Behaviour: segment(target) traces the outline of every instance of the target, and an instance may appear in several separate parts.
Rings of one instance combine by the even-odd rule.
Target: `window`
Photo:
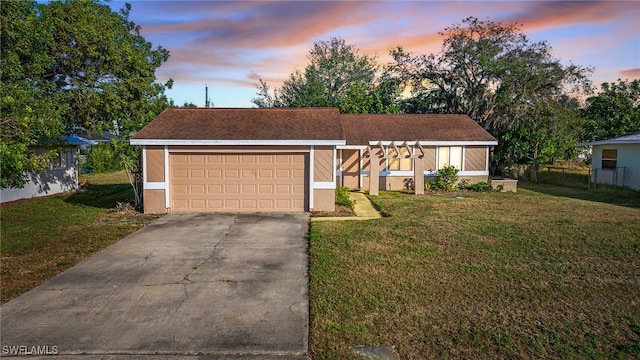
[[[462,170],[462,147],[450,147],[440,146],[438,149],[438,170],[446,166],[454,166],[457,170]]]
[[[59,169],[66,168],[66,152],[63,150],[59,150],[56,157],[53,159],[52,164],[52,168],[55,169]]]
[[[602,152],[602,169],[616,169],[617,167],[617,149],[603,149]]]
[[[411,154],[410,150],[405,146],[399,148],[400,152],[400,157],[390,157],[388,160],[388,171],[410,171],[413,169],[412,166],[413,163],[411,157],[410,159]],[[388,147],[388,156],[396,156],[397,154],[396,150],[392,147]]]

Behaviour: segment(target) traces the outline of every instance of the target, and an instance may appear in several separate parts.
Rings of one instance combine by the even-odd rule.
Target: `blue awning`
[[[89,145],[93,145],[97,144],[97,142],[92,140],[86,139],[86,138],[75,135],[65,136],[64,139],[65,143],[71,145],[78,146]]]

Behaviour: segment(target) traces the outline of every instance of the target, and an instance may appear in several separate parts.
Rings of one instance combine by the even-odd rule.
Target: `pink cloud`
[[[542,34],[555,49],[554,53],[564,60],[579,59],[581,65],[600,68],[614,64],[588,63],[590,59],[600,60],[607,53],[615,57],[621,44],[629,44],[638,39],[638,17],[640,9],[635,2],[583,1],[494,1],[490,2],[464,1],[445,2],[441,1],[384,2],[374,1],[310,1],[288,2],[262,1],[226,1],[180,2],[134,2],[134,12],[138,7],[144,11],[141,24],[143,35],[153,37],[153,42],[166,46],[171,52],[171,59],[159,69],[159,77],[172,77],[176,82],[217,83],[253,88],[261,77],[273,87],[279,86],[296,69],[303,70],[308,61],[307,55],[314,41],[339,36],[359,48],[362,54],[376,55],[381,65],[389,61],[388,50],[399,46],[414,54],[439,53],[443,39],[439,32],[471,15],[484,19],[522,24],[522,30],[529,35]],[[634,63],[618,63],[606,72],[615,76],[619,68],[631,68],[618,73],[623,76],[640,77]],[[577,31],[586,28],[592,32],[586,34]]]
[[[619,73],[622,77],[630,79],[640,79],[640,68],[634,68],[632,69],[623,70],[619,71]]]
[[[515,22],[523,24],[523,30],[555,27],[581,23],[597,23],[611,20],[616,18],[616,14],[620,8],[620,3],[605,1],[573,1],[569,2],[563,1],[542,1],[533,3],[523,12],[518,12],[514,15],[506,19],[507,22]],[[628,5],[637,6],[630,2]]]

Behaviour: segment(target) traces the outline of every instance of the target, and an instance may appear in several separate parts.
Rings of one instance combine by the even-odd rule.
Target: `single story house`
[[[594,183],[598,183],[630,188],[636,190],[640,191],[640,133],[605,140],[581,143],[577,146],[588,146],[592,147],[592,168],[590,181]]]
[[[488,180],[489,149],[498,141],[466,115],[426,115],[416,114],[354,115],[340,114],[337,108],[278,108],[262,109],[172,108],[164,111],[131,138],[130,144],[142,146],[144,213],[235,211],[333,211],[336,186],[364,189],[375,195],[379,189],[398,190],[412,186],[417,194],[424,193],[423,183],[425,176],[434,175],[441,166],[452,165],[459,169],[459,176],[475,182]]]
[[[40,173],[28,173],[28,183],[22,188],[0,188],[0,203],[3,203],[18,200],[51,195],[63,192],[74,190],[78,188],[78,147],[88,144],[88,140],[81,137],[72,135],[64,138],[64,144],[58,152],[57,156],[52,162],[48,169]],[[49,148],[43,146],[35,149],[36,152],[43,152]]]

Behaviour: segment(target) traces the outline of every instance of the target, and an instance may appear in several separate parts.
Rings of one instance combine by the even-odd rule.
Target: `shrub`
[[[470,183],[469,179],[462,179],[458,184],[458,188],[461,190],[467,190],[471,191],[480,192],[490,191],[493,189],[490,183],[484,182],[480,182],[472,184]]]
[[[458,170],[453,166],[445,166],[438,171],[438,175],[433,179],[426,184],[427,189],[435,190],[452,191],[456,189],[455,184],[458,178],[457,174]]]
[[[348,207],[351,209],[353,209],[355,205],[353,201],[350,199],[349,194],[349,187],[339,186],[336,188],[335,195],[335,203],[339,205]]]
[[[464,178],[458,183],[457,188],[461,190],[465,190],[469,189],[470,186],[472,186],[469,179]]]
[[[114,154],[113,146],[109,143],[99,143],[94,145],[88,150],[86,158],[86,166],[89,171],[93,173],[99,173],[118,170],[120,169],[120,165]]]
[[[477,182],[479,183],[472,184],[466,187],[467,190],[469,190],[477,192],[483,192],[492,191],[492,189],[493,189],[491,184],[486,182]]]
[[[138,149],[128,144],[127,140],[112,140],[111,142],[101,143],[92,146],[88,151],[86,157],[86,161],[84,165],[91,173],[98,173],[124,170],[122,157],[130,157],[136,160],[139,158]]]

